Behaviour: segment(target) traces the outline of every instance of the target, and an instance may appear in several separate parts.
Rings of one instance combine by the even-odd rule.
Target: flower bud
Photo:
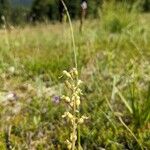
[[[77,99],[76,102],[77,107],[81,106],[80,105],[80,99]]]
[[[75,76],[78,76],[78,72],[76,68],[73,68],[73,72]]]
[[[61,99],[68,103],[71,101],[70,98],[66,96],[62,96]]]
[[[70,150],[72,146],[71,142],[68,140],[66,140],[67,148]]]
[[[67,116],[67,112],[65,112],[62,116],[62,118],[65,118]]]
[[[1,18],[4,22],[5,20],[5,16],[1,16]]]
[[[71,141],[75,140],[76,142],[77,138],[76,133],[75,135],[72,133],[71,132],[70,139]]]
[[[88,117],[83,115],[81,118],[83,118],[85,120],[90,119]]]
[[[67,146],[68,150],[70,150],[72,146],[72,144],[68,144]]]
[[[68,116],[69,119],[73,119],[73,115],[72,114],[68,112],[67,116]]]
[[[70,89],[72,89],[72,86],[68,80],[66,80],[65,83],[66,87]]]
[[[82,118],[81,117],[78,121],[79,124],[83,124],[84,123],[84,119]]]
[[[79,93],[79,95],[83,95],[82,90],[78,88],[76,91],[77,96]]]
[[[74,102],[72,101],[70,104],[71,108],[72,107],[74,106]]]
[[[65,70],[64,69],[63,73],[65,76],[71,79],[72,79],[71,74]]]
[[[76,92],[72,97],[72,101],[76,101],[77,99],[81,99],[80,98],[77,94]]]
[[[84,81],[78,80],[77,82],[77,86],[80,86],[83,82]]]

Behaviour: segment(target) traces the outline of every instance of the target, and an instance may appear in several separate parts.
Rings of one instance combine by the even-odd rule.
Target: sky
[[[11,0],[11,2],[15,5],[21,5],[26,6],[30,6],[33,0]]]

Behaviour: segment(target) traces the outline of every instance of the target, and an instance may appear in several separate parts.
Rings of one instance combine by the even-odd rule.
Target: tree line
[[[48,20],[52,20],[54,21],[56,20],[60,20],[59,7],[60,0],[33,0],[31,6],[27,7],[23,6],[14,6],[10,1],[12,0],[0,0],[0,24],[4,23],[3,22],[3,18],[4,16],[8,23],[9,22],[13,24],[20,24],[30,22],[40,22]],[[81,0],[64,0],[68,8],[70,14],[73,19],[78,19],[80,15],[81,9]],[[87,12],[89,17],[97,17],[99,13],[99,10],[105,0],[87,0],[88,6]],[[125,2],[129,4],[131,6],[135,3],[137,3],[140,7],[142,11],[149,11],[150,9],[150,0],[114,0],[116,3],[121,2]],[[108,1],[110,0],[106,0]]]

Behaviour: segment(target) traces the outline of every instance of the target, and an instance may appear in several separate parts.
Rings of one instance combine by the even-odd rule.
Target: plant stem
[[[73,124],[73,137],[72,146],[72,150],[75,150],[75,145],[76,141],[75,136],[76,138],[76,125],[77,127],[76,122],[76,101],[74,98],[73,103],[73,114],[75,118],[74,117]],[[75,93],[75,90],[72,92]]]
[[[77,69],[78,65],[77,64],[77,57],[76,50],[75,41],[73,28],[71,19],[66,5],[63,0],[61,0],[62,3],[66,12],[68,19],[70,27],[71,33],[72,43],[73,47],[74,57],[75,68]]]

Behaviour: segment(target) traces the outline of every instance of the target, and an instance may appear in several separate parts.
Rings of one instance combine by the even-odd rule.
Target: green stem
[[[75,145],[76,141],[75,136],[76,138],[76,122],[75,117],[76,119],[76,113],[75,115],[76,111],[75,113],[76,109],[76,105],[75,100],[74,98],[73,105],[73,114],[74,118],[73,123],[73,134],[72,132],[73,136],[72,145],[72,150],[75,150]]]
[[[81,145],[80,144],[80,125],[78,125],[77,132],[77,140],[78,146],[78,150],[80,150]]]
[[[72,42],[73,46],[74,58],[75,67],[77,70],[77,65],[78,67],[77,62],[77,57],[76,50],[75,41],[73,28],[71,19],[66,5],[63,0],[61,0],[62,3],[66,12],[69,22],[71,33]]]
[[[76,48],[75,43],[74,33],[71,19],[66,5],[63,0],[61,0],[62,3],[66,12],[68,19],[71,32],[72,43],[73,47],[74,59],[74,64],[76,69],[78,69],[77,60]],[[75,149],[76,138],[75,140],[77,129],[78,131],[78,138],[77,136],[78,140],[78,147],[80,147],[80,128],[77,126],[76,121],[74,118],[73,125],[73,137],[72,146],[72,150],[76,150]],[[76,100],[74,100],[73,105],[74,105],[73,108],[73,114],[76,119]],[[78,76],[76,80],[78,81]]]

